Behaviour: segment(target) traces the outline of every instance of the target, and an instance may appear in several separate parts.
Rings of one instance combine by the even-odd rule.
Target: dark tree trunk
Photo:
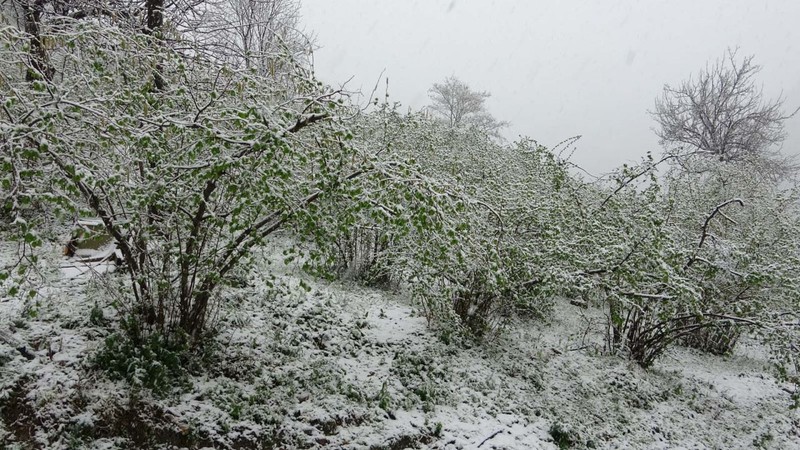
[[[146,0],[147,26],[147,33],[159,39],[162,39],[161,33],[164,23],[164,0]],[[153,75],[154,79],[154,86],[156,90],[161,91],[165,88],[165,81],[161,73],[163,67],[158,63]]]
[[[22,3],[24,11],[24,17],[25,31],[30,37],[30,65],[26,73],[26,81],[33,81],[37,79],[51,80],[54,74],[54,69],[50,66],[41,33],[40,27],[42,14],[44,10],[44,0],[30,0]]]

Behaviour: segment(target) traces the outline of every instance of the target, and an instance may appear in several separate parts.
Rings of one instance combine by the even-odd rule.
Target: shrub
[[[0,172],[0,182],[12,196],[0,195],[0,207],[12,217],[29,248],[40,245],[35,223],[23,220],[19,206],[41,202],[51,205],[41,222],[72,215],[99,217],[104,234],[114,240],[123,260],[130,293],[123,312],[140,323],[142,334],[152,333],[169,342],[186,333],[190,347],[200,344],[217,305],[219,291],[235,277],[235,269],[247,264],[252,250],[280,230],[302,222],[302,229],[317,227],[319,216],[313,212],[313,204],[323,198],[353,194],[339,187],[369,171],[371,157],[355,157],[359,152],[347,143],[353,138],[343,122],[346,101],[320,83],[299,63],[282,66],[284,73],[267,76],[236,70],[215,59],[192,58],[156,37],[162,33],[143,33],[122,22],[75,21],[48,28],[51,56],[60,62],[57,76],[32,80],[24,78],[24,67],[36,72],[24,50],[31,37],[14,27],[0,28],[0,73],[8,74],[0,85],[0,97],[10,98],[0,119],[0,128],[16,127],[0,140],[0,164],[10,168]],[[172,43],[182,48],[193,48],[192,36],[176,34]],[[279,56],[293,62],[291,53]]]
[[[388,287],[392,285],[391,264],[389,260],[389,252],[392,241],[391,237],[376,227],[352,226],[350,229],[340,235],[333,241],[337,251],[337,256],[334,270],[341,278],[353,279],[368,286],[383,287]]]
[[[185,385],[188,368],[192,366],[187,338],[177,339],[173,336],[169,338],[157,333],[151,333],[144,337],[137,335],[136,324],[129,319],[125,331],[115,333],[107,337],[99,350],[93,358],[94,366],[105,371],[114,379],[124,380],[136,387],[147,388],[158,394],[167,394],[173,387]]]
[[[559,423],[557,422],[551,425],[549,432],[555,444],[561,449],[567,449],[572,447],[576,442],[572,432]]]
[[[733,323],[720,322],[696,329],[679,339],[679,344],[716,355],[724,355],[732,353],[742,333],[740,327]],[[688,319],[684,322],[687,327],[698,323],[696,318]]]

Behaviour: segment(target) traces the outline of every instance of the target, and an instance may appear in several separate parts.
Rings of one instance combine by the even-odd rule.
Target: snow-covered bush
[[[708,327],[703,327],[689,333],[677,341],[682,345],[694,348],[716,355],[723,355],[730,354],[733,350],[742,334],[742,330],[734,323],[714,323]],[[687,320],[684,326],[689,327],[693,324],[699,323],[697,319],[692,318]]]
[[[420,114],[399,114],[397,106],[381,105],[374,111],[359,118],[354,129],[356,147],[368,149],[380,157],[373,172],[359,179],[356,196],[339,198],[350,203],[322,202],[317,210],[329,216],[328,228],[315,230],[329,243],[320,260],[335,268],[357,268],[395,281],[409,288],[431,323],[456,324],[474,336],[481,337],[500,328],[505,321],[521,311],[540,316],[546,312],[552,284],[539,282],[550,278],[551,264],[546,242],[552,235],[532,229],[538,222],[557,229],[550,219],[568,220],[569,214],[559,212],[572,193],[563,187],[572,180],[564,163],[548,150],[530,141],[523,141],[511,147],[504,147],[476,129],[454,129]],[[369,245],[365,250],[355,238],[363,230],[370,230]]]
[[[622,350],[642,365],[649,366],[671,343],[708,337],[707,344],[723,344],[716,349],[727,352],[735,343],[736,327],[743,326],[790,331],[784,321],[776,321],[775,312],[797,311],[797,289],[793,274],[797,272],[796,242],[798,219],[794,194],[766,184],[749,175],[746,165],[698,160],[682,160],[660,180],[653,175],[638,185],[630,181],[653,171],[653,160],[647,160],[640,166],[624,168],[618,175],[618,185],[593,214],[604,231],[593,253],[598,267],[584,272],[592,276],[605,293],[609,312],[609,347]]]
[[[132,336],[158,333],[169,339],[185,336],[194,344],[202,340],[218,291],[255,246],[263,245],[267,237],[295,222],[309,229],[318,221],[310,205],[324,197],[343,193],[338,187],[368,171],[371,158],[361,158],[348,142],[351,136],[338,117],[346,113],[343,99],[317,82],[299,65],[284,75],[292,77],[295,91],[287,92],[284,83],[214,63],[191,51],[192,41],[183,42],[190,50],[175,51],[151,36],[111,25],[78,21],[68,21],[42,31],[53,44],[51,60],[60,62],[55,77],[27,80],[20,74],[31,63],[25,51],[29,35],[13,28],[0,29],[3,109],[0,119],[3,183],[12,188],[4,192],[3,206],[14,212],[22,205],[41,201],[56,207],[56,218],[85,215],[98,216],[120,250],[130,280],[119,304],[124,314],[135,316],[141,329]],[[34,224],[17,213],[16,221],[29,245],[38,243]],[[153,71],[157,71],[160,88],[154,85]]]

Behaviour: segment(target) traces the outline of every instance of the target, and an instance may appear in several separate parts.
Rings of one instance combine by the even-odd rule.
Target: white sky
[[[336,86],[353,77],[346,87],[369,95],[383,70],[389,80],[390,99],[416,109],[428,104],[427,88],[453,74],[475,89],[493,93],[487,103],[489,111],[499,119],[513,123],[505,133],[510,140],[526,134],[549,147],[573,135],[584,135],[572,160],[593,173],[604,172],[624,162],[636,160],[648,151],[661,152],[647,113],[665,83],[676,84],[704,67],[707,61],[722,56],[727,47],[739,46],[741,55],[752,54],[763,68],[759,78],[768,97],[784,94],[786,110],[800,106],[800,0],[571,0],[302,0],[302,25],[316,36],[320,48],[315,54],[316,74],[326,82]],[[800,113],[787,123],[788,136],[783,151],[800,154]]]

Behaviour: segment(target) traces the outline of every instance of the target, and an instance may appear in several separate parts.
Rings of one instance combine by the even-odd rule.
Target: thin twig
[[[488,441],[492,439],[505,430],[500,429],[500,430],[495,431],[495,432],[483,440],[477,447],[478,448],[479,448]]]

